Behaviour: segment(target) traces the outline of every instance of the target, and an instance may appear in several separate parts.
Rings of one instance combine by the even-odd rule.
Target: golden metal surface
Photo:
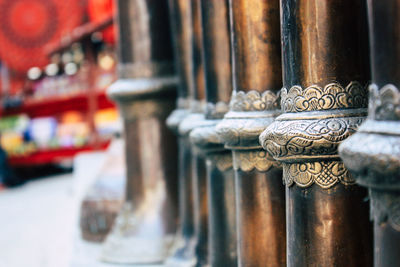
[[[167,266],[180,267],[188,267],[193,266],[196,260],[195,255],[195,228],[193,188],[192,179],[192,153],[190,144],[186,135],[181,135],[179,131],[179,126],[186,117],[190,116],[193,93],[191,90],[191,77],[192,73],[191,54],[191,41],[193,34],[191,23],[191,1],[183,0],[169,0],[170,19],[172,23],[173,41],[175,52],[175,64],[180,78],[179,91],[178,89],[179,98],[177,104],[177,108],[168,118],[166,122],[169,128],[173,130],[178,137],[178,156],[178,176],[179,208],[179,218],[178,229],[175,236],[173,245],[168,258],[164,264]]]
[[[283,113],[260,135],[260,142],[270,155],[282,162],[284,179],[286,186],[287,266],[372,266],[371,225],[367,222],[368,208],[364,200],[366,191],[354,184],[354,180],[339,158],[337,149],[340,143],[356,131],[359,125],[365,120],[367,100],[367,91],[366,86],[370,79],[369,63],[366,2],[361,0],[348,1],[312,0],[303,1],[281,0],[281,24],[283,87],[281,94],[281,104]]]
[[[235,191],[237,219],[238,249],[238,262],[239,266],[271,266],[286,266],[285,216],[284,205],[285,207],[284,188],[281,181],[282,171],[280,164],[262,150],[258,140],[260,134],[280,113],[279,96],[276,92],[282,87],[280,50],[279,13],[279,1],[259,1],[231,0],[230,5],[232,38],[231,43],[233,66],[233,90],[230,102],[230,109],[216,129],[226,148],[232,150],[236,186]]]
[[[167,116],[174,108],[178,80],[173,76],[172,59],[172,50],[170,44],[170,35],[166,1],[118,0],[117,4],[118,10],[118,27],[120,39],[119,46],[119,80],[111,86],[108,93],[110,97],[116,101],[123,117],[126,144],[127,178],[125,203],[116,220],[112,230],[107,237],[102,249],[101,260],[108,262],[126,264],[143,264],[163,262],[171,248],[177,224],[177,176],[176,141],[171,131],[166,128],[165,121]]]

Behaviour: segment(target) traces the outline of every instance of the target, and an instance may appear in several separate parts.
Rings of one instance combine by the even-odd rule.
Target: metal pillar
[[[259,144],[258,136],[280,113],[278,92],[282,86],[280,40],[279,0],[272,1],[268,0],[253,1],[241,0],[230,0],[232,43],[233,75],[234,86],[230,104],[230,110],[225,116],[222,122],[218,124],[217,131],[225,143],[225,147],[232,150],[235,173],[237,222],[239,266],[286,266],[285,202],[285,192],[282,183],[282,166],[271,157],[267,158],[266,153]]]
[[[191,60],[191,41],[193,32],[191,25],[191,2],[186,0],[169,0],[169,4],[175,52],[176,64],[180,79],[178,95],[177,109],[168,117],[167,122],[168,127],[178,136],[179,155],[178,160],[179,214],[180,222],[171,253],[165,264],[174,267],[190,265],[195,259],[193,243],[194,243],[194,227],[193,198],[191,178],[192,173],[191,158],[191,148],[187,138],[179,134],[179,125],[186,117],[190,116],[191,109],[190,104],[192,100],[192,94],[190,89],[191,73],[192,69]]]
[[[218,138],[215,126],[223,117],[228,110],[228,103],[232,87],[230,44],[229,13],[227,0],[200,0],[203,43],[204,73],[206,88],[206,99],[207,103],[204,122],[209,126],[197,127],[189,134],[192,142],[206,159],[207,176],[206,180],[208,200],[208,243],[209,260],[211,266],[237,266],[236,230],[235,209],[234,176],[232,166],[232,159],[230,151],[224,149],[222,142]]]
[[[281,105],[283,113],[259,137],[264,148],[277,160],[283,162],[283,178],[286,185],[287,266],[372,266],[371,226],[368,222],[368,205],[365,201],[366,191],[356,185],[353,178],[340,160],[337,150],[339,143],[354,133],[366,116],[367,92],[366,85],[370,78],[369,64],[366,4],[364,0],[311,0],[307,1],[281,0],[281,17],[283,85],[281,92]]]
[[[185,160],[190,168],[190,172],[186,178],[187,193],[188,197],[187,201],[191,201],[191,213],[194,229],[194,236],[191,242],[186,246],[185,250],[190,251],[193,257],[185,257],[185,260],[175,261],[168,261],[167,265],[172,267],[181,266],[189,267],[194,266],[208,266],[208,213],[206,189],[205,162],[203,156],[196,151],[191,145],[191,154],[186,156]],[[185,142],[190,143],[189,136],[193,129],[210,124],[204,120],[205,98],[204,69],[203,60],[201,55],[202,45],[202,36],[200,14],[200,0],[194,0],[190,2],[191,19],[190,23],[192,31],[191,43],[191,54],[190,93],[190,114],[179,124],[179,132]]]
[[[119,80],[110,87],[108,93],[117,103],[124,121],[125,129],[127,173],[126,200],[111,232],[104,243],[101,259],[108,262],[130,264],[154,263],[163,261],[167,256],[171,246],[176,229],[177,207],[177,174],[176,145],[175,138],[165,125],[165,120],[174,108],[177,82],[173,69],[167,4],[166,0],[120,0],[116,2],[118,7],[119,51]]]
[[[399,266],[400,262],[400,136],[400,95],[399,91],[400,81],[400,74],[398,66],[400,59],[400,19],[398,15],[400,8],[400,1],[396,0],[383,1],[369,0],[368,4],[371,56],[372,84],[370,88],[369,115],[367,119],[360,127],[356,133],[340,145],[339,152],[345,164],[354,175],[358,184],[369,189],[371,218],[374,222],[374,267],[380,267]]]

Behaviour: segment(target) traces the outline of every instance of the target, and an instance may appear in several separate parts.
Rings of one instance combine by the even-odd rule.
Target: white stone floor
[[[101,263],[98,260],[100,245],[82,241],[79,236],[78,225],[78,217],[79,205],[82,197],[100,169],[106,157],[104,153],[87,153],[76,157],[74,165],[74,173],[72,174],[54,176],[30,182],[19,188],[0,191],[0,267],[112,267],[116,266],[123,267],[123,265],[116,265]]]

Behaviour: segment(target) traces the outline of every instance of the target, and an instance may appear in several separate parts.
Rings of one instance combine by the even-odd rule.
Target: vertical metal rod
[[[194,229],[194,236],[187,247],[188,255],[194,254],[194,257],[185,261],[180,261],[179,266],[208,266],[208,201],[206,192],[207,184],[205,172],[205,160],[202,154],[197,151],[192,145],[191,147],[191,155],[186,158],[186,160],[191,160],[191,175],[186,177],[186,185],[191,187],[186,190],[191,197],[192,205],[191,215],[192,214]],[[179,125],[179,132],[184,139],[189,143],[189,135],[193,129],[210,124],[204,120],[205,100],[204,67],[203,61],[201,53],[202,49],[202,34],[200,12],[200,0],[194,0],[190,2],[190,24],[192,32],[190,43],[191,70],[189,83],[190,113]],[[167,266],[176,267],[177,263],[172,263]]]
[[[229,13],[227,0],[201,0],[201,20],[203,43],[203,49],[204,73],[206,89],[206,100],[207,104],[205,114],[204,126],[195,128],[190,134],[191,142],[195,144],[199,151],[206,159],[207,173],[208,216],[208,241],[209,261],[211,266],[237,266],[237,260],[235,206],[234,179],[232,167],[232,157],[230,152],[224,148],[217,135],[215,126],[228,110],[228,103],[232,87],[230,44]]]
[[[116,101],[124,121],[125,128],[127,171],[126,200],[116,220],[113,228],[103,245],[102,260],[109,262],[127,264],[142,264],[162,262],[167,256],[171,247],[176,228],[177,208],[177,176],[176,143],[175,138],[165,125],[165,121],[169,113],[173,110],[176,94],[177,80],[173,72],[172,53],[166,0],[120,0],[116,2],[118,7],[119,51],[119,64],[118,68],[119,80],[112,85],[108,91],[109,96]]]
[[[280,40],[279,0],[270,1],[264,0],[258,1],[230,0],[232,43],[233,75],[234,86],[230,104],[230,110],[218,125],[217,130],[225,145],[233,154],[233,165],[235,170],[237,222],[239,266],[269,266],[286,266],[285,204],[285,192],[282,183],[282,169],[279,163],[267,155],[259,144],[258,136],[274,119],[280,112],[277,93],[282,86]]]
[[[175,50],[175,61],[180,80],[178,94],[177,109],[168,117],[167,122],[168,127],[178,136],[179,153],[178,164],[178,176],[179,206],[179,225],[171,253],[165,263],[166,266],[187,266],[184,264],[192,264],[195,259],[193,244],[195,239],[194,232],[193,195],[191,178],[192,172],[191,158],[192,156],[191,147],[187,137],[183,136],[179,133],[179,126],[186,117],[190,116],[191,110],[190,103],[193,97],[193,93],[191,90],[191,74],[192,70],[191,57],[191,41],[193,33],[191,25],[191,1],[183,0],[169,0],[169,7],[171,20],[172,24],[173,42]]]
[[[400,21],[399,17],[400,1],[396,0],[382,1],[368,0],[368,10],[371,56],[372,84],[370,88],[369,109],[368,118],[360,127],[355,134],[342,143],[339,148],[340,154],[345,164],[354,175],[358,184],[369,189],[371,218],[374,222],[374,267],[381,267],[398,266],[400,262],[400,173],[400,117],[399,113],[400,105],[400,71],[398,67],[400,60]]]
[[[302,1],[290,0],[281,0],[281,30],[283,67],[283,88],[281,92],[281,105],[283,113],[260,135],[260,140],[266,150],[277,160],[283,162],[283,176],[286,186],[287,266],[372,266],[371,226],[368,222],[368,205],[365,201],[366,191],[354,184],[354,179],[340,160],[337,149],[340,142],[350,136],[365,119],[368,93],[366,85],[370,78],[366,10],[366,3],[362,0],[341,1],[319,0]]]

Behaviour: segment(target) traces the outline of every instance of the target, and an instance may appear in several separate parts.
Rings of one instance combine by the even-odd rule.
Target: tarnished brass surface
[[[192,67],[190,60],[191,60],[191,40],[193,31],[191,25],[191,1],[183,0],[168,0],[170,15],[171,26],[173,37],[172,39],[174,47],[175,55],[175,62],[176,68],[180,78],[178,94],[181,99],[187,99],[190,93],[188,88],[190,83]]]
[[[201,0],[201,17],[203,37],[203,51],[207,104],[206,119],[221,119],[228,110],[228,105],[232,89],[232,74],[231,65],[230,42],[229,12],[228,5],[228,0]]]
[[[110,87],[108,93],[117,103],[124,121],[126,148],[127,173],[126,200],[111,232],[104,243],[101,259],[108,262],[128,264],[140,264],[162,262],[167,256],[171,247],[176,228],[178,215],[177,210],[177,175],[176,142],[172,132],[167,129],[165,122],[167,115],[173,110],[176,96],[177,79],[173,75],[172,56],[166,0],[159,1],[149,0],[118,0],[117,4],[118,10],[118,27],[120,35],[119,50],[119,80]]]
[[[400,73],[397,65],[400,60],[400,48],[399,35],[400,31],[399,20],[400,0],[384,1],[368,0],[369,27],[371,50],[372,83],[370,91],[368,118],[359,128],[357,132],[340,145],[339,152],[345,164],[353,174],[358,184],[368,188],[370,198],[371,218],[374,222],[374,266],[379,267],[399,266],[400,262],[400,133],[400,94],[399,90],[400,82]]]
[[[175,236],[174,244],[169,257],[164,264],[167,266],[194,266],[195,258],[195,253],[194,249],[195,243],[194,222],[193,185],[191,177],[193,169],[192,164],[192,153],[190,144],[188,138],[185,136],[179,136],[179,164],[178,168],[179,182],[179,215],[180,220],[178,230]]]
[[[261,148],[258,139],[260,133],[280,114],[279,97],[277,93],[282,86],[282,81],[280,51],[279,0],[263,1],[230,0],[229,5],[231,16],[233,75],[234,86],[230,102],[229,111],[218,125],[217,132],[227,148],[232,150],[235,175],[238,245],[238,266],[286,266],[285,202],[284,187],[281,182],[282,176],[282,167]]]
[[[171,246],[176,228],[177,208],[176,158],[175,157],[176,145],[172,133],[166,128],[165,123],[166,116],[173,108],[174,99],[170,98],[170,108],[165,110],[164,116],[145,117],[125,121],[125,139],[127,144],[126,149],[127,173],[126,201],[116,220],[113,229],[103,245],[102,260],[110,262],[125,263],[141,263],[162,262],[167,255]]]
[[[227,155],[220,155],[216,154],[212,157],[207,159],[207,168],[209,208],[210,216],[209,220],[210,226],[209,234],[210,250],[210,260],[211,266],[237,266],[237,247],[236,240],[237,236],[235,219],[236,213],[234,187],[234,175],[232,167],[224,164],[228,163],[223,159],[224,168],[221,168],[218,157],[226,157],[227,159],[231,158],[230,152],[226,150]]]
[[[227,102],[232,89],[230,49],[229,14],[227,0],[196,0],[196,6],[200,8],[199,18],[201,22],[199,26],[202,42],[202,55],[204,66],[205,92],[207,104],[203,119],[202,126],[195,128],[190,134],[190,138],[196,149],[197,154],[205,158],[207,165],[207,179],[202,181],[202,194],[207,193],[207,197],[203,196],[202,200],[199,199],[198,203],[204,211],[208,210],[207,224],[208,228],[208,262],[204,265],[219,266],[237,266],[236,228],[232,163],[232,156],[223,146],[217,135],[215,126],[228,110]],[[202,224],[207,219],[204,214],[203,219]]]
[[[281,181],[282,173],[282,169],[278,168],[273,168],[266,172],[261,172],[257,170],[247,171],[236,170],[236,201],[237,213],[239,257],[240,266],[267,266],[281,266],[285,266],[286,260],[286,236],[285,213],[285,195],[284,188]]]
[[[366,220],[369,212],[365,201],[366,191],[354,184],[354,180],[339,159],[337,149],[339,144],[353,133],[365,118],[367,101],[367,84],[370,78],[366,10],[366,3],[362,0],[347,1],[313,0],[307,1],[281,0],[281,15],[283,87],[281,97],[282,114],[260,135],[260,142],[270,155],[283,163],[283,177],[286,184],[287,256],[287,266],[372,266],[371,226]]]
[[[168,117],[167,122],[168,127],[176,133],[178,137],[179,151],[178,165],[179,217],[179,225],[169,257],[165,262],[166,266],[181,267],[189,267],[194,265],[195,261],[194,209],[193,200],[192,171],[192,153],[190,144],[186,135],[180,135],[179,130],[179,126],[183,120],[191,114],[191,103],[193,100],[193,93],[191,90],[191,76],[192,72],[191,55],[191,41],[193,33],[191,22],[191,1],[183,0],[169,0],[170,15],[172,24],[173,40],[175,51],[175,63],[180,79],[178,94],[177,109]]]
[[[180,205],[187,207],[186,212],[188,222],[190,215],[190,220],[193,230],[193,234],[189,243],[184,244],[177,252],[177,253],[167,261],[167,266],[175,267],[180,266],[190,267],[193,266],[208,266],[208,224],[207,226],[208,212],[207,203],[207,199],[205,190],[206,186],[205,173],[205,162],[204,158],[194,151],[193,147],[190,147],[191,153],[185,160],[188,167],[190,164],[191,173],[186,176],[184,182],[186,189],[181,195],[187,197],[180,199],[186,203]],[[186,1],[189,7],[190,19],[187,23],[191,26],[190,51],[190,76],[188,85],[189,91],[189,107],[190,113],[179,125],[179,132],[186,142],[188,142],[190,132],[197,127],[202,126],[205,122],[203,113],[204,107],[205,93],[203,60],[201,56],[202,40],[202,36],[200,16],[200,1]]]
[[[186,186],[191,186],[191,188],[186,190],[191,192],[192,206],[191,214],[194,226],[194,236],[190,245],[186,246],[189,249],[194,251],[195,258],[185,261],[186,262],[179,261],[179,266],[208,266],[208,226],[207,222],[208,218],[208,213],[206,189],[205,164],[204,156],[199,154],[193,146],[191,148],[191,155],[187,156],[186,160],[191,159],[191,172],[190,176],[187,176]],[[189,140],[189,134],[196,128],[210,125],[212,122],[205,120],[203,114],[199,113],[193,112],[184,119],[179,126],[179,133],[187,140]],[[168,266],[178,266],[178,261],[173,262],[167,262]]]
[[[204,62],[202,56],[203,41],[201,21],[201,0],[191,0],[191,22],[193,33],[191,42],[192,70],[191,85],[193,97],[196,100],[205,101],[205,91],[204,68]],[[193,106],[193,110],[198,112],[202,112],[201,107]]]
[[[206,159],[207,169],[207,179],[205,182],[207,186],[208,210],[209,214],[208,221],[209,262],[210,266],[237,266],[237,250],[236,217],[234,177],[231,153],[224,149],[218,138],[215,127],[219,120],[205,120],[213,124],[209,126],[199,127],[193,130],[190,135],[192,143],[196,145],[198,152],[202,154]]]
[[[117,0],[117,22],[119,26],[118,31],[119,40],[118,45],[118,76],[121,78],[146,78],[158,76],[170,75],[174,74],[172,42],[170,40],[170,31],[167,0],[146,0],[142,1],[136,0]]]
[[[196,266],[209,266],[208,245],[208,218],[209,214],[208,205],[207,184],[206,165],[204,158],[198,153],[193,153],[192,160],[193,172],[192,170],[193,184],[193,193],[195,214],[195,229],[196,243],[195,247],[196,261]]]

